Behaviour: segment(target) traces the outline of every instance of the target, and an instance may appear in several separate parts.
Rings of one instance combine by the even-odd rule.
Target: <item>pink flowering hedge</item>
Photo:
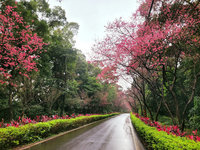
[[[158,122],[153,122],[148,118],[140,117],[139,115],[131,113],[131,119],[134,126],[137,132],[142,139],[145,144],[147,149],[162,150],[167,150],[171,149],[176,150],[196,150],[200,149],[200,141],[198,136],[196,135],[197,131],[193,131],[193,135],[185,136],[185,133],[181,133],[178,127],[176,126],[168,126],[170,127],[160,125]]]
[[[9,126],[4,128],[0,128],[0,148],[1,150],[19,146],[41,140],[49,136],[56,134],[60,132],[67,131],[74,128],[93,122],[102,119],[113,116],[113,115],[117,115],[119,113],[111,113],[113,114],[99,115],[91,115],[83,116],[83,115],[75,117],[76,116],[69,117],[65,116],[65,118],[56,116],[50,117],[38,117],[38,121],[29,119],[31,118],[21,119],[20,117],[18,121],[14,121],[8,125],[9,124],[3,124],[3,126]]]
[[[0,123],[0,128],[12,126],[13,127],[17,127],[27,124],[32,123],[34,124],[40,122],[45,122],[57,119],[69,119],[78,117],[83,116],[100,115],[98,114],[90,114],[82,115],[84,114],[79,114],[77,115],[74,114],[70,115],[64,115],[60,117],[61,116],[56,115],[48,116],[44,115],[40,116],[36,116],[36,118],[34,119],[32,119],[28,117],[22,117],[18,116],[20,117],[16,120],[13,120],[9,123],[4,123],[4,122],[3,118],[2,121]]]

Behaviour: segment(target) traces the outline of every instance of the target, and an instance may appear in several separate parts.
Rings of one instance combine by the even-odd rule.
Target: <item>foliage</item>
[[[160,124],[161,123],[155,121],[151,121],[148,117],[141,117],[137,114],[134,115],[137,117],[146,124],[153,127],[156,127],[158,131],[164,131],[168,133],[169,134],[175,135],[177,136],[181,136],[181,137],[185,135],[185,132],[181,133],[180,128],[179,130],[178,126],[174,126],[172,125],[168,126],[164,126]]]
[[[104,39],[97,41],[93,48],[95,53],[94,62],[103,68],[99,77],[112,81],[124,76],[124,73],[132,79],[132,85],[131,89],[135,99],[138,103],[144,115],[148,112],[153,120],[157,120],[160,113],[161,112],[170,117],[173,123],[181,126],[181,130],[184,130],[186,120],[188,119],[188,111],[191,107],[195,95],[198,96],[199,90],[198,86],[200,74],[199,62],[199,46],[200,48],[199,38],[200,14],[199,16],[200,2],[197,0],[192,1],[184,0],[158,0],[160,1],[142,0],[138,9],[128,22],[122,18],[117,19],[106,26],[106,35]],[[148,12],[150,9],[151,1],[153,5],[150,16]]]
[[[48,122],[30,123],[22,126],[16,127],[12,127],[0,128],[0,147],[1,149],[5,149],[18,146],[21,145],[37,141],[59,132],[65,131],[81,126],[88,123],[92,122],[109,117],[114,116],[112,115],[117,115],[117,113],[111,113],[113,114],[99,115],[94,115],[80,116],[76,118],[74,118],[68,119],[70,118],[62,119],[57,119],[49,121],[50,120],[44,120]]]
[[[78,117],[82,116],[86,116],[97,115],[99,114],[88,114],[82,115],[84,114],[79,114],[77,115],[73,113],[72,115],[65,115],[61,116],[61,117],[57,115],[47,116],[43,115],[39,116],[36,116],[35,119],[32,119],[27,117],[23,117],[23,116],[18,118],[18,120],[13,120],[9,123],[0,122],[0,127],[11,127],[9,126],[17,127],[27,124],[33,123],[34,124],[40,122],[45,122],[58,119],[69,119]]]
[[[131,112],[131,120],[135,128],[142,139],[147,145],[147,149],[151,149],[160,150],[160,149],[165,150],[171,149],[178,150],[183,150],[181,149],[190,150],[195,150],[200,148],[200,142],[196,142],[185,137],[176,136],[171,134],[167,134],[166,132],[162,131],[158,131],[155,127],[151,127],[147,125],[142,121],[134,115]]]
[[[197,130],[193,131],[192,130],[193,135],[189,135],[185,132],[181,132],[178,126],[171,125],[169,126],[162,125],[158,122],[154,121],[151,121],[149,118],[145,117],[141,117],[137,114],[134,115],[146,124],[150,126],[154,127],[159,131],[163,131],[167,133],[168,134],[172,134],[172,135],[184,137],[185,136],[191,139],[192,140],[196,140],[194,141],[198,142],[200,141],[200,137],[198,136],[197,135]]]
[[[74,48],[75,41],[74,38],[78,31],[79,26],[77,23],[67,21],[65,10],[58,6],[50,7],[47,0],[20,0],[16,3],[15,0],[1,0],[0,3],[1,10],[0,17],[1,22],[0,25],[0,50],[2,51],[0,55],[0,82],[0,119],[4,122],[9,122],[14,120],[18,120],[19,116],[31,118],[34,118],[38,115],[45,115],[50,116],[53,114],[58,114],[61,116],[65,114],[80,113],[95,113],[112,112],[116,110],[115,104],[116,98],[115,97],[117,90],[113,90],[111,95],[110,90],[116,86],[114,85],[107,85],[100,81],[96,78],[101,69],[87,62],[81,51]],[[106,96],[102,97],[105,93]],[[4,85],[9,84],[9,86]]]
[[[173,123],[170,118],[171,117],[163,116],[160,115],[158,121],[162,123],[164,125],[172,125]]]
[[[197,95],[194,99],[194,105],[190,111],[189,114],[189,123],[188,121],[189,126],[193,129],[195,129],[199,130],[200,128],[200,114],[199,110],[200,106],[200,97],[197,97]]]
[[[38,60],[39,55],[38,54],[42,52],[41,50],[44,44],[41,38],[37,36],[37,34],[32,32],[32,30],[29,25],[24,23],[22,15],[21,17],[16,10],[17,6],[4,5],[6,4],[1,1],[0,2],[1,7],[0,18],[1,22],[0,29],[0,49],[1,53],[0,56],[0,67],[1,81],[0,79],[1,84],[5,84],[3,83],[9,84],[9,80],[14,78],[18,75],[22,75],[28,77],[28,72],[30,72],[34,70],[37,71],[36,62],[35,62],[37,58]],[[13,85],[12,80],[11,83]]]

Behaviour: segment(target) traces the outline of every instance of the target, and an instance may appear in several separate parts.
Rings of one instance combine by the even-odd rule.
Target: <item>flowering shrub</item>
[[[167,133],[164,129],[166,129],[169,127],[164,127],[156,128],[157,127],[147,125],[146,123],[150,123],[151,125],[153,124],[148,118],[146,119],[143,118],[144,122],[139,118],[135,115],[131,113],[131,120],[134,127],[141,138],[147,150],[184,150],[199,150],[200,148],[200,142],[197,142],[193,140],[188,139],[188,137],[182,136],[183,137],[175,135],[177,134],[176,131],[179,131],[176,126],[172,127],[171,126],[171,131],[169,128]],[[196,132],[195,130],[193,134],[193,138],[196,137]],[[154,125],[159,127],[161,125],[156,123]],[[161,128],[163,129],[161,130],[160,130]]]
[[[39,120],[36,121],[45,121],[47,122],[40,122],[36,123],[34,121],[29,118],[23,119],[21,120],[26,124],[24,125],[19,125],[17,124],[21,122],[15,121],[18,123],[10,123],[14,125],[3,128],[0,128],[0,149],[7,149],[21,145],[41,140],[49,136],[54,135],[61,132],[70,130],[89,123],[116,115],[119,113],[111,113],[113,114],[97,115],[93,115],[89,114],[85,115],[77,115],[73,114],[73,115],[67,117],[67,115],[65,116],[60,117],[56,115],[55,115],[51,117],[45,117],[43,116],[35,118]],[[17,125],[19,127],[13,127]],[[34,123],[30,122],[33,121]]]
[[[74,112],[72,115],[64,115],[60,117],[61,116],[56,115],[52,115],[51,117],[43,115],[41,116],[37,116],[35,117],[37,118],[33,119],[27,117],[23,118],[25,117],[21,117],[19,116],[18,120],[14,121],[16,120],[13,120],[9,123],[4,123],[4,122],[3,118],[2,121],[0,123],[0,128],[12,126],[13,127],[19,127],[19,126],[31,123],[36,124],[34,123],[42,122],[46,122],[51,120],[60,119],[69,119],[78,117],[83,116],[100,115],[98,114],[85,114],[87,115],[79,114],[77,116]]]
[[[146,124],[152,127],[156,127],[158,131],[163,131],[167,133],[167,134],[171,134],[177,136],[181,136],[181,137],[185,136],[190,139],[193,140],[197,141],[195,142],[200,142],[200,137],[198,136],[197,135],[197,130],[193,131],[192,130],[193,135],[186,135],[186,132],[181,132],[178,126],[177,125],[165,126],[164,124],[164,126],[160,124],[161,123],[155,121],[151,121],[148,117],[142,117],[137,114],[134,115]]]

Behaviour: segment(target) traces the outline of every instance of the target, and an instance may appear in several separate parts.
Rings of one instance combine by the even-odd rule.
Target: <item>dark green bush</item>
[[[14,147],[33,142],[41,140],[51,135],[56,134],[60,132],[67,131],[86,124],[105,118],[110,117],[117,114],[118,113],[114,113],[112,114],[103,115],[83,116],[79,117],[70,119],[61,119],[53,120],[46,122],[42,122],[34,124],[29,124],[22,126],[18,127],[12,127],[0,128],[0,150],[6,149]]]
[[[155,127],[151,127],[147,125],[134,115],[131,112],[131,120],[137,132],[144,142],[145,143],[147,144],[147,149],[152,150],[152,149],[155,150],[200,150],[200,142],[196,142],[185,137],[181,137],[172,135],[170,134],[169,136],[166,132],[162,131],[158,131]]]

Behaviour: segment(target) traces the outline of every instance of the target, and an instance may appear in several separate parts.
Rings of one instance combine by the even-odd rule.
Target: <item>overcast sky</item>
[[[104,34],[105,29],[104,26],[109,22],[111,22],[120,17],[128,19],[130,18],[133,12],[135,12],[138,5],[137,0],[62,0],[62,2],[58,2],[57,0],[49,0],[50,6],[61,6],[66,12],[66,16],[69,22],[77,22],[80,26],[78,33],[76,37],[76,43],[75,47],[83,51],[83,52],[87,57],[87,59],[89,59],[89,55],[91,52],[91,48],[94,43],[95,39],[100,39],[104,37],[105,33]]]

